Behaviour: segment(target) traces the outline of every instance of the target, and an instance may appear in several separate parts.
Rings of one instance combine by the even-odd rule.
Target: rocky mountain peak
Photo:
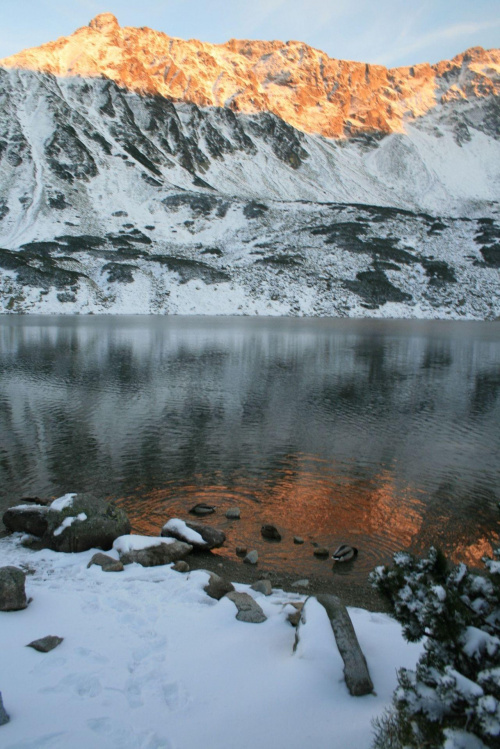
[[[95,17],[90,21],[89,26],[92,29],[103,33],[115,31],[120,29],[119,23],[116,17],[111,13],[101,13]]]

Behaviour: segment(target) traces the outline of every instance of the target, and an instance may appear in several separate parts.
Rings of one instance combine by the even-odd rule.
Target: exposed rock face
[[[332,59],[328,55],[301,42],[231,40],[224,44],[215,45],[194,40],[185,41],[148,28],[120,27],[116,18],[110,13],[103,13],[68,37],[22,52],[0,61],[5,66],[40,71],[58,76],[105,77],[132,91],[190,102],[202,107],[210,106],[225,107],[248,114],[271,112],[299,130],[334,137],[377,132],[386,133],[403,131],[405,119],[421,116],[439,104],[487,97],[500,92],[500,53],[496,50],[486,51],[478,47],[432,66],[426,63],[408,67],[389,69],[382,66]]]
[[[19,568],[12,566],[0,567],[0,611],[14,611],[21,610],[27,607],[28,603],[25,592],[25,573]]]
[[[88,493],[66,495],[73,498],[63,506],[59,506],[56,499],[49,507],[36,505],[10,508],[4,515],[3,519],[7,529],[30,533],[39,536],[44,547],[63,552],[78,552],[93,548],[110,549],[116,537],[129,533],[130,523],[124,511],[107,502]]]

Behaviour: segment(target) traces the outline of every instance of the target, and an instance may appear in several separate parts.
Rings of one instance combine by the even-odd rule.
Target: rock
[[[264,524],[261,528],[261,535],[265,538],[269,540],[277,541],[281,541],[282,537],[275,525],[269,524]]]
[[[112,547],[113,542],[117,537],[130,532],[130,524],[125,512],[106,501],[87,493],[68,494],[52,502],[50,506],[27,505],[10,508],[4,515],[4,522],[9,529],[23,532],[40,537],[41,547],[64,552],[80,552],[94,547],[108,549]]]
[[[15,611],[25,609],[28,604],[25,592],[25,573],[19,568],[12,566],[0,567],[0,611]]]
[[[23,504],[8,509],[3,515],[3,522],[6,528],[12,532],[22,532],[41,537],[46,532],[48,524],[47,519],[48,507],[44,505],[39,504],[27,505]]]
[[[247,553],[247,547],[243,546],[236,546],[236,554],[240,556],[245,556]]]
[[[346,544],[341,544],[335,551],[332,556],[333,560],[337,562],[346,562],[353,561],[357,557],[358,553],[358,548],[350,546]]]
[[[234,602],[238,610],[236,617],[237,620],[251,623],[261,623],[266,621],[266,617],[262,609],[256,601],[247,593],[239,593],[235,591],[227,593],[227,598]]]
[[[190,569],[189,565],[186,561],[182,560],[178,560],[172,567],[173,570],[182,573],[186,573],[190,571]]]
[[[294,536],[293,540],[294,544],[300,545],[305,543],[303,538],[298,536]]]
[[[2,693],[0,691],[0,726],[1,726],[9,722],[10,718],[3,705]]]
[[[161,532],[161,536],[166,537],[172,537],[190,544],[197,550],[209,550],[214,548],[218,548],[224,544],[226,537],[222,531],[210,526],[197,523],[188,523],[175,518],[165,524]],[[194,534],[189,532],[194,530]],[[196,538],[197,535],[202,538]]]
[[[373,692],[373,685],[364,655],[361,649],[353,626],[347,610],[338,597],[328,594],[317,595],[317,600],[325,609],[331,624],[340,654],[344,662],[344,674],[347,687],[352,696],[362,696]]]
[[[328,558],[329,554],[329,550],[325,547],[323,547],[319,546],[315,548],[313,552],[314,556],[318,557],[319,558]]]
[[[236,507],[232,508],[229,508],[226,512],[225,514],[226,518],[231,519],[240,519],[241,515],[241,513],[240,508]]]
[[[194,515],[203,516],[214,513],[216,509],[216,507],[202,502],[197,504],[189,510],[189,513]]]
[[[107,572],[118,571],[122,571],[124,567],[123,563],[119,560],[114,559],[114,558],[102,553],[103,552],[99,552],[93,555],[87,566],[88,569],[93,565],[100,566],[103,571]]]
[[[255,550],[251,550],[253,551],[248,552],[245,557],[243,561],[245,563],[254,565],[258,563],[258,552]]]
[[[294,612],[289,613],[287,618],[292,626],[297,627],[299,623],[304,605],[304,602],[300,601],[298,602],[291,602],[290,606],[291,604],[295,608]]]
[[[305,588],[309,587],[309,580],[307,579],[300,579],[291,584],[292,589],[293,588]]]
[[[219,600],[228,593],[234,591],[234,587],[231,582],[227,581],[214,573],[210,573],[210,578],[208,583],[203,590],[212,598]]]
[[[272,591],[272,585],[269,579],[260,579],[251,585],[251,589],[256,590],[254,591],[262,593],[266,596],[271,595]]]
[[[192,545],[179,541],[174,541],[170,543],[164,542],[140,549],[133,549],[120,554],[120,559],[124,565],[130,564],[135,562],[145,567],[159,566],[179,561],[188,555],[193,549]]]
[[[33,641],[26,646],[30,647],[40,652],[46,653],[52,650],[62,643],[64,638],[51,635],[49,635],[42,638]]]

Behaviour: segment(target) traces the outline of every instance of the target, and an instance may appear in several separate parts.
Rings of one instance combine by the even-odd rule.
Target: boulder
[[[190,544],[197,550],[208,550],[222,546],[226,540],[226,536],[222,531],[207,525],[196,523],[185,522],[177,518],[174,518],[166,523],[161,532],[161,537],[172,537]]]
[[[100,566],[102,570],[106,572],[119,571],[123,571],[124,567],[123,563],[121,561],[114,558],[101,552],[99,552],[93,555],[87,566],[89,568],[94,565]]]
[[[256,565],[258,562],[258,552],[255,550],[251,550],[253,551],[248,552],[244,558],[243,562],[247,564]]]
[[[28,604],[25,591],[25,573],[20,569],[13,566],[0,567],[0,611],[15,611],[25,609]]]
[[[241,515],[241,513],[240,508],[236,507],[232,508],[229,508],[226,512],[225,514],[226,518],[231,519],[240,519]]]
[[[262,609],[259,605],[249,594],[234,591],[228,593],[226,597],[235,603],[238,611],[236,618],[240,621],[251,623],[261,623],[266,621],[266,617]]]
[[[5,526],[9,531],[26,533],[41,537],[46,532],[48,525],[47,519],[48,507],[40,504],[23,504],[8,509],[3,515],[3,522]]]
[[[215,506],[209,505],[203,502],[197,504],[189,510],[189,513],[199,516],[203,516],[214,513],[216,509]]]
[[[55,648],[62,643],[64,638],[51,635],[49,635],[42,638],[33,641],[26,646],[30,647],[40,652],[45,653],[49,652]]]
[[[350,693],[354,696],[363,696],[373,692],[373,685],[365,658],[358,641],[353,625],[346,608],[336,596],[329,594],[317,595],[317,600],[326,610],[336,641],[339,652],[344,662],[344,677]]]
[[[182,560],[178,560],[172,567],[172,570],[182,573],[186,573],[190,571],[190,569],[189,565],[186,561]]]
[[[265,538],[269,540],[277,541],[281,541],[282,537],[275,525],[269,524],[264,524],[261,528],[261,535]]]
[[[114,546],[118,549],[120,556],[120,560],[124,565],[133,563],[137,563],[145,567],[159,566],[179,561],[188,555],[193,549],[192,545],[179,541],[162,541],[156,538],[151,538],[151,544],[144,543],[141,548],[126,548],[122,545]],[[134,535],[128,538],[134,539]],[[119,542],[123,539],[116,539]]]
[[[291,602],[291,606],[294,606],[295,611],[289,613],[287,618],[290,624],[294,627],[298,627],[301,618],[302,610],[304,606],[304,602]]]
[[[266,597],[267,596],[271,595],[272,591],[272,585],[269,579],[260,579],[251,585],[251,589],[257,592],[263,593]]]
[[[0,726],[1,726],[9,722],[10,718],[4,707],[3,702],[2,695],[0,691]]]
[[[51,503],[48,507],[40,505],[23,505],[8,509],[3,518],[6,528],[39,536],[42,547],[64,552],[80,552],[92,548],[110,549],[115,538],[130,532],[130,523],[124,511],[116,507],[111,503],[87,493],[64,495]]]
[[[214,599],[219,600],[224,596],[234,590],[233,584],[214,573],[210,573],[209,583],[204,588],[207,595]]]

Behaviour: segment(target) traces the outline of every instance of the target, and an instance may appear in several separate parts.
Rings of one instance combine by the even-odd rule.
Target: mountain
[[[332,59],[300,42],[229,41],[221,46],[177,39],[149,29],[121,28],[113,15],[104,13],[70,36],[0,61],[0,312],[96,312],[333,315],[494,318],[500,316],[500,227],[497,220],[500,185],[500,51],[473,48],[449,61],[394,69]]]

